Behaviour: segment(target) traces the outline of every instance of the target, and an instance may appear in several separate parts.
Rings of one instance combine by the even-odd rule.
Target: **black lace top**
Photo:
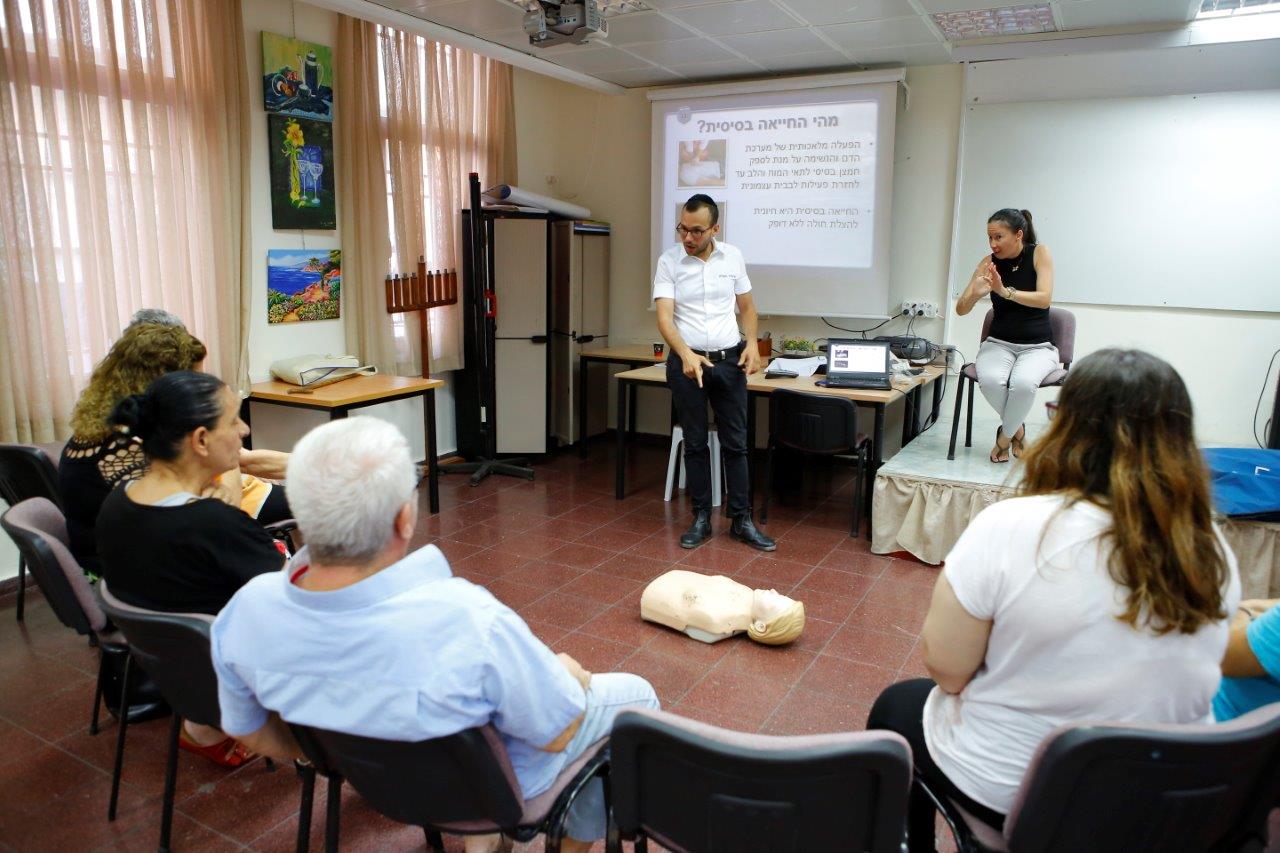
[[[139,442],[121,437],[111,437],[100,443],[86,444],[73,437],[63,450],[58,469],[60,495],[65,511],[71,552],[88,575],[97,578],[101,572],[95,536],[95,526],[102,504],[115,486],[139,478],[146,473],[148,466]]]

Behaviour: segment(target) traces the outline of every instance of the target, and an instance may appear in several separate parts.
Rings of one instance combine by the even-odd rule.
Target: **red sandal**
[[[214,744],[202,746],[188,739],[184,728],[179,735],[179,745],[181,749],[202,756],[219,765],[230,768],[236,768],[252,760],[256,755],[229,736]]]

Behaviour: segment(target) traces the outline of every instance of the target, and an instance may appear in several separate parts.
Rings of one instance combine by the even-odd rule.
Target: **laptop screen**
[[[888,342],[838,340],[829,342],[828,373],[872,374],[883,375],[887,370],[887,354],[889,347]]]

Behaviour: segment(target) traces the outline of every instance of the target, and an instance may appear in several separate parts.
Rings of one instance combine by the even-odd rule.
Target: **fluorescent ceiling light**
[[[931,16],[948,41],[961,41],[971,39],[1052,32],[1057,30],[1050,6],[1046,3],[1036,3],[982,10],[935,13]]]
[[[1222,17],[1236,15],[1280,11],[1280,0],[1203,0],[1196,18],[1205,18]]]

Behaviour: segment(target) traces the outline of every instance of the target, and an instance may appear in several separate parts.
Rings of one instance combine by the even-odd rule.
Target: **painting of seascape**
[[[272,324],[316,320],[338,319],[340,315],[341,273],[341,250],[314,251],[302,249],[268,250],[267,294],[268,322]]]

